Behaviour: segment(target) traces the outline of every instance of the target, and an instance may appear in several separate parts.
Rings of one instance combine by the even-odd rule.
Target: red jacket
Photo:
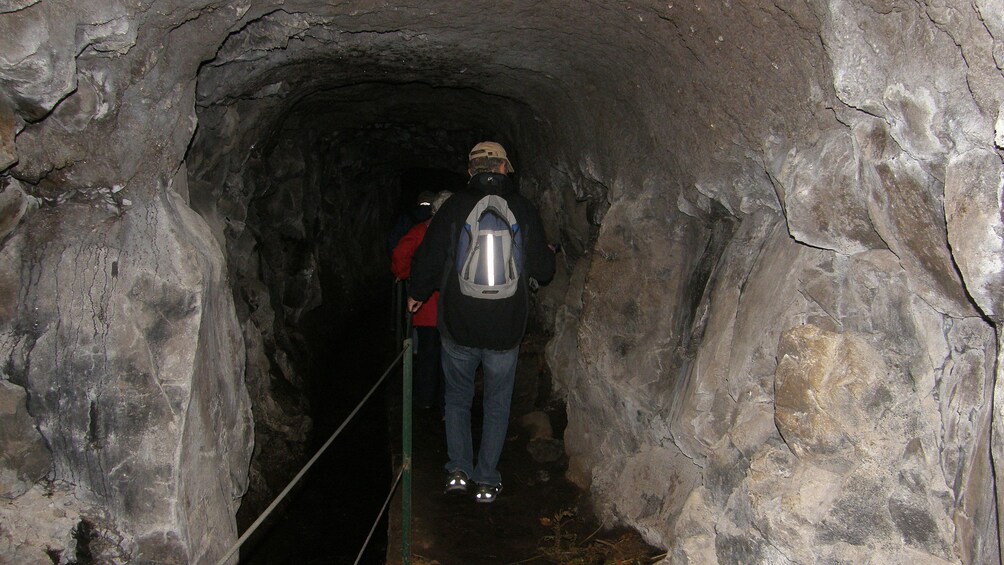
[[[402,280],[406,280],[410,278],[411,261],[415,251],[424,238],[428,227],[427,222],[419,222],[408,231],[401,239],[392,252],[391,270],[395,277]],[[439,292],[435,291],[416,313],[412,316],[412,325],[420,327],[435,327],[437,323],[437,305]]]

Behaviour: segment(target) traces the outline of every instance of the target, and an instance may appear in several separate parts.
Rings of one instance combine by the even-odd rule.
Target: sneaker
[[[463,494],[467,493],[469,485],[469,480],[467,475],[462,471],[457,470],[449,474],[444,491],[446,494],[455,493]]]
[[[476,491],[475,496],[476,502],[486,504],[494,502],[498,495],[502,489],[502,483],[495,485],[479,484]]]

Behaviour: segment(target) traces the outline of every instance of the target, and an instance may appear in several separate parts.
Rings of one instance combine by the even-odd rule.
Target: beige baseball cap
[[[487,141],[476,144],[469,154],[469,160],[482,157],[489,157],[501,159],[505,161],[509,172],[515,172],[514,168],[508,159],[505,149],[498,143],[490,141]]]

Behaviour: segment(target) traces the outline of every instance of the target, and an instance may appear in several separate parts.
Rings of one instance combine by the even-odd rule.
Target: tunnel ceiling
[[[12,26],[11,91],[21,147],[29,153],[60,141],[83,149],[79,134],[30,125],[60,103],[65,113],[90,112],[99,129],[114,133],[117,121],[129,119],[178,134],[165,149],[175,154],[194,125],[170,123],[159,107],[186,106],[191,81],[197,79],[196,107],[254,105],[254,116],[244,115],[238,128],[268,131],[296,108],[308,109],[328,127],[395,117],[394,108],[419,121],[497,124],[490,128],[508,135],[517,152],[530,143],[554,152],[548,161],[565,161],[565,152],[579,154],[584,165],[569,172],[575,177],[625,177],[625,184],[638,182],[639,174],[613,168],[611,164],[650,161],[659,169],[679,168],[678,153],[715,154],[738,142],[760,152],[763,138],[832,117],[824,72],[827,62],[817,33],[827,25],[824,11],[796,1],[780,10],[765,10],[757,2],[622,2],[470,3],[453,6],[384,4],[367,0],[330,5],[296,1],[274,6],[253,2],[160,3],[154,8],[80,4],[60,8],[63,18],[95,22],[68,39],[54,21],[48,35],[76,48],[77,57],[58,56],[48,65],[36,51],[42,44]],[[19,162],[14,175],[41,186],[64,181],[84,187],[114,184],[117,169],[129,176],[136,163],[158,159],[113,145],[104,159],[50,156],[47,162]],[[110,74],[101,64],[112,56],[125,56],[140,79],[134,88],[125,76]],[[37,23],[42,10],[36,6],[13,13],[26,24]],[[706,161],[693,163],[696,176],[716,175]],[[112,116],[101,115],[101,108],[119,101],[125,109]],[[432,98],[408,89],[419,85],[438,89]],[[151,48],[149,39],[163,36],[164,48]],[[45,88],[33,80],[42,66]],[[498,126],[497,107],[503,110],[505,126]],[[363,94],[367,87],[381,96]]]
[[[603,52],[591,48],[561,53],[561,37],[540,37],[536,27],[530,30],[511,25],[520,15],[496,6],[477,7],[468,14],[442,13],[435,9],[401,7],[395,14],[367,17],[365,12],[326,15],[315,6],[303,6],[303,13],[289,6],[260,16],[229,36],[213,60],[200,68],[197,104],[201,106],[254,106],[259,119],[242,124],[250,137],[262,137],[270,122],[305,125],[318,132],[405,124],[432,132],[461,130],[495,136],[510,144],[513,155],[519,157],[518,137],[542,139],[541,128],[557,97],[570,97],[560,75],[574,73],[579,65],[587,75],[595,73]],[[389,150],[408,166],[417,164],[405,144]],[[458,147],[448,146],[442,150],[456,152]]]
[[[407,84],[424,83],[434,87],[469,89],[516,100],[539,99],[577,87],[576,82],[588,82],[603,73],[610,59],[591,37],[580,37],[578,42],[564,34],[539,33],[558,12],[551,8],[535,13],[518,13],[498,4],[471,7],[470,13],[455,9],[443,12],[436,8],[395,8],[388,13],[338,9],[339,16],[317,15],[318,6],[304,6],[307,12],[293,13],[294,6],[287,4],[283,10],[264,14],[229,36],[215,57],[200,72],[199,102],[219,102],[231,97],[312,97],[337,87],[363,83]],[[537,17],[533,29],[518,25],[519,17]],[[562,27],[574,27],[570,12]]]
[[[244,150],[267,141],[279,123],[330,132],[382,124],[410,124],[436,131],[482,132],[508,144],[526,172],[546,184],[554,174],[575,181],[577,198],[598,194],[587,186],[598,181],[610,189],[653,182],[669,193],[685,188],[687,175],[703,176],[712,181],[690,188],[713,195],[711,184],[744,177],[719,197],[736,214],[746,200],[778,206],[767,177],[724,155],[737,143],[763,152],[764,140],[798,127],[836,126],[821,73],[826,63],[816,30],[822,22],[816,12],[796,2],[781,14],[760,9],[755,3],[622,3],[582,2],[508,5],[488,2],[443,9],[435,6],[394,6],[384,10],[367,2],[331,7],[293,2],[276,9],[248,6],[219,49],[200,66],[196,101],[199,108],[241,107],[239,123],[224,134]],[[407,160],[408,145],[384,151]],[[787,53],[798,51],[806,64],[795,65]],[[218,127],[204,112],[199,125],[208,128]],[[702,201],[702,194],[690,193],[689,200]],[[715,154],[725,161],[710,165]]]

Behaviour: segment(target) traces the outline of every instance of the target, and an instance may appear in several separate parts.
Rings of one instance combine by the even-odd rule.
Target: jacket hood
[[[487,194],[495,194],[504,195],[515,191],[514,183],[510,177],[506,175],[498,173],[485,172],[476,174],[469,182],[469,187],[477,191]]]

